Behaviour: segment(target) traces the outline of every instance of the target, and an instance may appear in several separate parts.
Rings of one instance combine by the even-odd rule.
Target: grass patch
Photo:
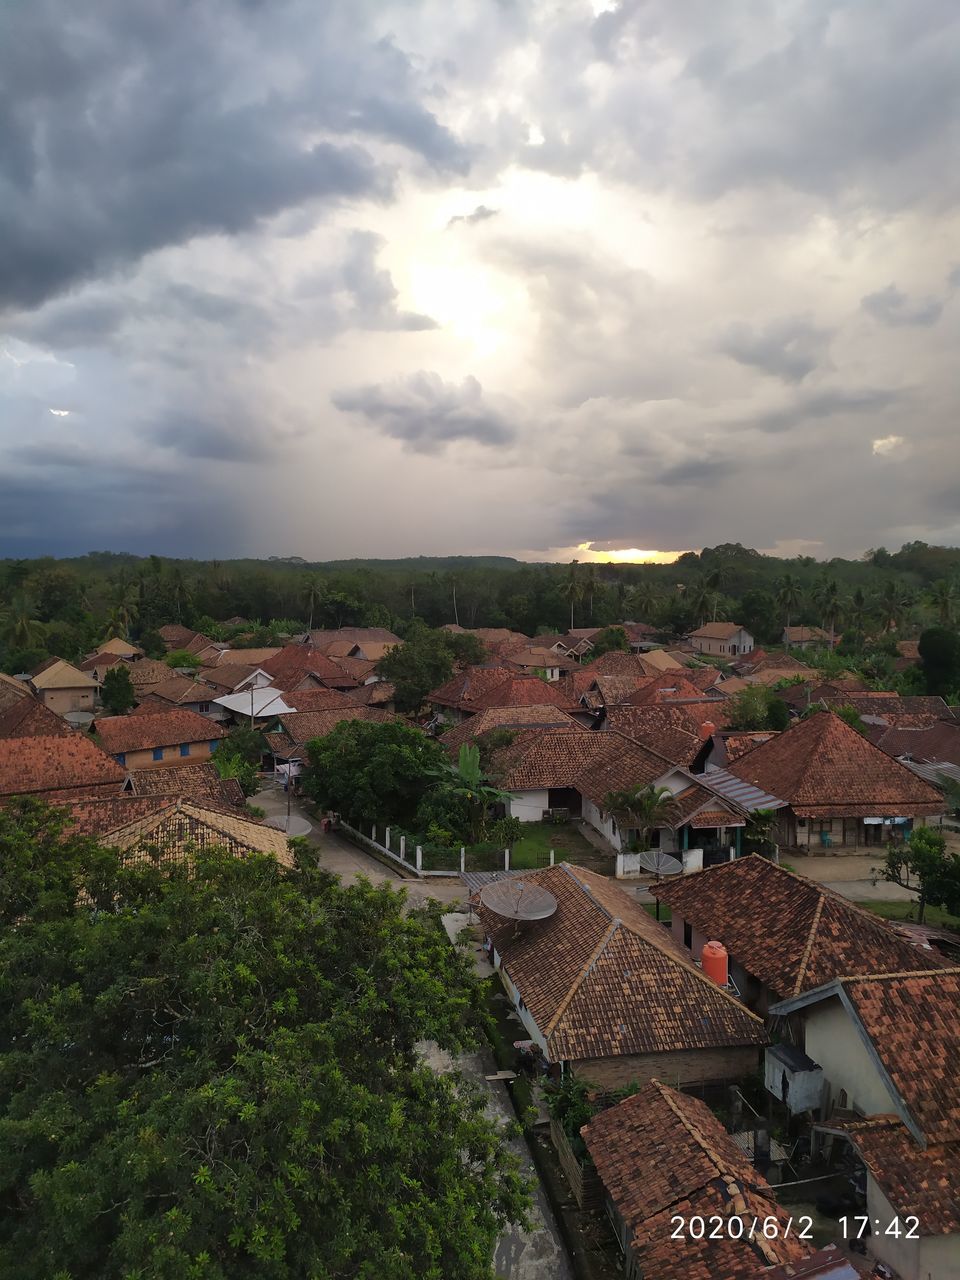
[[[589,867],[604,874],[613,874],[615,864],[613,854],[607,856],[586,840],[574,823],[540,823],[524,823],[522,839],[516,842],[511,849],[511,868],[526,870],[549,865],[549,851],[553,848],[556,864],[565,861]]]
[[[670,924],[672,919],[670,907],[666,904],[661,904],[659,922],[662,924]],[[656,920],[656,903],[645,903],[641,904],[648,913]]]
[[[912,922],[917,922],[918,907],[915,901],[897,900],[873,900],[856,903],[860,907],[889,920]],[[935,906],[927,905],[924,914],[924,924],[934,927],[942,927],[960,932],[960,917],[951,914]]]

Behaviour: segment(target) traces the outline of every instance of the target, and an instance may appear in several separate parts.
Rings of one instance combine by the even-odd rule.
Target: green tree
[[[652,831],[671,824],[673,795],[668,788],[648,785],[627,790],[610,792],[604,797],[604,808],[615,816],[622,832],[635,829],[640,850],[646,849]]]
[[[960,689],[960,635],[954,630],[939,626],[930,628],[922,633],[919,640],[919,652],[922,670],[929,695],[950,695]]]
[[[777,823],[776,811],[771,809],[758,809],[750,812],[744,831],[744,835],[747,845],[757,852],[766,855],[766,847],[776,848],[774,836]]]
[[[484,838],[487,814],[492,805],[499,803],[509,803],[509,796],[501,790],[491,785],[483,772],[479,746],[463,743],[460,747],[456,765],[444,760],[433,773],[437,780],[436,789],[442,797],[448,796],[458,804],[466,807],[469,842],[474,843]]]
[[[617,651],[630,652],[630,644],[624,628],[619,626],[611,626],[604,629],[592,638],[591,643],[590,657],[594,658],[611,651]]]
[[[568,600],[570,609],[570,630],[574,630],[575,622],[575,607],[583,599],[583,585],[578,570],[578,560],[574,559],[570,563],[568,576],[561,585],[561,593]]]
[[[759,685],[752,685],[731,696],[725,705],[727,712],[727,728],[743,731],[784,730],[789,723],[789,711],[785,703],[769,688]]]
[[[194,654],[186,650],[175,650],[165,654],[164,661],[172,668],[198,668],[202,665],[199,658]]]
[[[221,745],[213,754],[211,760],[221,780],[234,780],[238,782],[245,797],[253,796],[259,789],[258,766],[239,755],[225,751]]]
[[[0,814],[0,972],[0,1196],[0,1275],[155,1280],[305,1280],[309,1277],[408,1280],[489,1280],[495,1240],[506,1222],[522,1220],[528,1193],[502,1129],[485,1115],[483,1092],[426,1065],[416,1047],[427,1039],[452,1052],[471,1045],[480,1010],[468,962],[449,945],[434,915],[405,911],[403,895],[364,881],[350,887],[303,863],[288,871],[267,857],[198,856],[191,868],[123,867],[114,855],[64,832],[57,816],[30,801]]]
[[[390,649],[376,666],[377,673],[394,684],[396,692],[396,705],[398,710],[415,714],[420,711],[427,693],[447,681],[453,673],[455,644],[459,643],[443,631],[433,630],[418,622],[413,622],[409,627],[403,644]],[[469,637],[473,641],[476,645],[476,637]]]
[[[776,585],[776,598],[785,619],[784,624],[785,628],[790,628],[792,615],[800,608],[803,598],[801,585],[792,574],[788,573],[783,575]]]
[[[146,656],[154,660],[162,660],[166,654],[166,647],[163,640],[158,631],[152,629],[146,631],[141,634],[137,643],[143,650]]]
[[[23,594],[17,594],[5,608],[0,609],[0,635],[9,648],[26,650],[41,647],[46,628],[37,618],[35,605],[29,597]]]
[[[950,627],[954,619],[957,600],[957,588],[954,582],[942,579],[933,584],[929,593],[929,602],[935,611],[940,625],[944,627]]]
[[[107,669],[101,688],[101,701],[111,715],[123,715],[136,704],[136,695],[126,663],[120,662]]]
[[[414,824],[418,807],[426,792],[434,785],[436,772],[445,759],[443,748],[418,729],[400,722],[376,723],[361,721],[344,721],[329,734],[308,744],[308,764],[302,776],[302,790],[323,808],[338,812],[350,823],[392,823],[407,829]]]
[[[939,906],[953,914],[960,914],[960,854],[947,851],[945,839],[941,833],[929,827],[918,827],[912,831],[907,841],[900,845],[889,845],[883,866],[874,870],[887,881],[918,891],[918,922],[923,923],[926,905]]]
[[[836,713],[842,720],[853,728],[862,735],[866,736],[866,727],[860,715],[854,706],[850,705],[846,705],[836,709]]]

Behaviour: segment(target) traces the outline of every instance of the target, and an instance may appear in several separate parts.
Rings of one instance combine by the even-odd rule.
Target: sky
[[[544,560],[654,557],[734,540],[778,555],[846,556],[914,540],[960,545],[957,355],[960,344],[960,6],[949,0],[477,0],[88,0],[8,0],[0,17],[0,555],[75,554],[104,549],[203,557],[298,555],[310,559],[478,553]]]

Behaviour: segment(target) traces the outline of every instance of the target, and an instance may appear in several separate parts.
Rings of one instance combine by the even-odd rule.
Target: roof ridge
[[[806,969],[810,959],[823,910],[825,895],[822,891],[819,896],[799,967],[796,980],[792,994],[795,995],[799,993]]]
[[[611,922],[595,948],[587,962],[581,969],[576,979],[560,1003],[544,1029],[544,1037],[548,1038],[554,1031],[560,1019],[566,1011],[585,980],[590,974],[603,951],[622,922],[616,918],[611,918]]]
[[[942,968],[928,968],[912,970],[904,970],[886,973],[873,973],[845,975],[835,980],[842,983],[877,981],[892,979],[927,977],[936,977],[960,975],[960,966],[950,966]]]

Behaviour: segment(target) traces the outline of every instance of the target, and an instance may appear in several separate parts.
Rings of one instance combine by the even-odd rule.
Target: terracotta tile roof
[[[197,670],[197,678],[222,693],[227,692],[232,692],[258,670],[255,666],[236,663],[223,663],[215,667],[203,666]]]
[[[165,681],[175,674],[172,668],[164,662],[147,659],[143,659],[129,663],[127,667],[134,690],[139,689]]]
[[[208,665],[218,666],[235,665],[241,665],[257,667],[266,670],[265,663],[283,651],[280,646],[268,646],[251,648],[222,648],[215,655],[211,653]]]
[[[688,823],[695,828],[746,826],[746,813],[699,782],[678,793],[671,804],[670,825],[674,830]]]
[[[309,633],[310,643],[316,648],[323,650],[327,645],[342,641],[349,641],[356,645],[364,642],[397,645],[402,643],[401,638],[391,631],[382,627],[344,627],[338,629],[314,630]]]
[[[454,753],[458,751],[461,744],[474,742],[485,734],[497,729],[505,729],[518,732],[547,728],[569,729],[577,732],[590,733],[590,729],[580,725],[560,708],[547,704],[524,707],[501,707],[487,708],[445,732],[440,738],[442,745]]]
[[[117,791],[126,777],[123,768],[87,736],[81,733],[71,733],[66,735],[0,739],[0,795],[51,793],[60,790],[111,785]]]
[[[694,702],[707,700],[703,690],[686,678],[686,673],[669,671],[661,674],[645,682],[625,700],[632,705],[642,705],[688,701]]]
[[[62,659],[54,658],[42,664],[31,674],[30,683],[36,690],[83,688],[95,688],[97,683],[93,678],[70,663]]]
[[[596,681],[595,675],[588,667],[578,667],[577,670],[564,673],[555,684],[572,707],[580,702],[593,687]]]
[[[960,765],[960,723],[944,720],[928,727],[916,728],[888,728],[876,740],[876,745],[888,754],[895,757],[908,756],[916,761],[945,762]]]
[[[935,724],[942,719],[953,719],[950,709],[942,698],[931,696],[886,696],[874,693],[854,693],[847,695],[841,694],[827,702],[834,707],[853,706],[861,717],[875,717],[893,727],[921,727]]]
[[[103,842],[125,854],[124,861],[152,861],[152,849],[159,848],[163,862],[188,860],[197,851],[222,847],[239,858],[254,853],[270,854],[286,867],[293,864],[285,834],[251,819],[182,798],[173,798],[162,808],[135,819],[102,835]]]
[[[754,732],[734,731],[724,731],[714,737],[720,737],[724,748],[725,758],[728,763],[739,759],[750,751],[777,736],[775,731]]]
[[[697,702],[682,704],[655,704],[644,706],[624,704],[606,708],[605,728],[615,730],[678,763],[688,765],[692,763],[713,731],[727,722],[728,714],[722,703]]]
[[[25,698],[33,698],[32,693],[24,682],[0,672],[0,711]]]
[[[744,628],[739,624],[731,622],[711,622],[705,624],[696,630],[690,633],[689,638],[717,639],[722,640],[731,638]]]
[[[202,803],[211,803],[233,809],[244,809],[245,798],[237,779],[221,779],[214,765],[209,760],[190,764],[176,764],[165,765],[161,768],[130,770],[128,775],[135,795],[177,795]]]
[[[79,670],[86,673],[109,669],[125,661],[117,654],[95,653],[76,664]]]
[[[5,709],[0,710],[0,738],[21,738],[39,736],[71,736],[75,731],[64,719],[49,709],[36,698],[29,696],[15,701]]]
[[[688,668],[683,671],[683,679],[693,685],[703,693],[718,687],[722,687],[723,679],[723,673],[713,667],[704,667],[700,668]]]
[[[583,664],[581,670],[595,677],[599,675],[635,677],[638,681],[649,679],[658,673],[650,671],[640,655],[618,651],[610,651]]]
[[[70,802],[65,806],[70,819],[70,833],[99,837],[132,821],[155,813],[167,807],[171,802],[172,797],[166,794],[152,795],[137,795],[129,793],[107,796],[90,795]]]
[[[522,706],[549,704],[566,709],[573,709],[564,690],[558,687],[558,683],[552,683],[533,676],[518,675],[511,672],[500,682],[487,685],[486,689],[470,700],[469,705],[478,710],[489,707]]]
[[[148,686],[150,695],[165,702],[177,705],[192,703],[209,702],[217,696],[217,692],[208,684],[191,680],[172,672],[168,679]]]
[[[514,922],[497,915],[478,902],[479,915],[507,971],[544,1036],[552,1059],[577,1061],[587,1058],[763,1044],[766,1039],[762,1021],[698,970],[668,932],[629,895],[608,879],[567,863],[523,874],[525,881],[536,882],[555,896],[558,906],[553,916],[517,929]]]
[[[789,653],[778,653],[768,654],[762,650],[754,650],[733,665],[738,674],[754,674],[763,670],[773,668],[792,675],[807,674],[813,678],[817,677],[816,669]]]
[[[593,735],[604,745],[593,752],[576,775],[573,782],[574,787],[600,809],[604,810],[607,794],[653,784],[673,770],[673,764],[662,756],[612,730]]]
[[[586,769],[593,764],[608,763],[607,771],[596,768],[589,780],[591,793],[597,790],[606,776],[636,776],[636,785],[664,774],[671,767],[667,762],[616,734],[595,732],[576,727],[563,729],[546,727],[538,730],[530,729],[519,732],[513,743],[494,753],[488,765],[491,776],[506,790],[517,791],[572,787],[581,782],[587,785]],[[629,751],[629,758],[618,768],[614,758]],[[608,791],[621,788],[610,785],[601,793],[601,798]]]
[[[95,651],[95,655],[115,655],[125,658],[143,656],[143,650],[119,637],[112,637],[99,645]]]
[[[178,624],[166,624],[158,629],[158,633],[169,651],[185,649],[199,634],[191,629]]]
[[[528,671],[555,669],[565,672],[576,671],[580,666],[579,662],[564,655],[558,654],[547,648],[536,646],[528,646],[515,649],[501,656],[501,661],[507,664],[513,669]]]
[[[619,1104],[599,1113],[581,1131],[598,1174],[626,1227],[641,1274],[653,1280],[761,1280],[771,1266],[799,1262],[804,1256],[804,1245],[786,1229],[786,1216],[776,1203],[773,1190],[729,1136],[705,1103],[653,1080]],[[672,1239],[672,1215],[753,1219],[779,1218],[782,1227],[770,1241],[757,1231],[752,1239],[731,1239],[733,1233],[724,1231],[721,1240]]]
[[[783,633],[784,643],[794,644],[810,642],[829,643],[829,633],[816,626],[795,625],[797,626],[784,627]]]
[[[303,744],[317,738],[323,737],[330,733],[343,721],[361,720],[367,722],[388,723],[398,719],[394,714],[381,709],[358,706],[348,706],[331,710],[298,712],[279,716],[279,720],[285,734],[296,744]]]
[[[297,712],[311,712],[341,709],[356,705],[346,692],[325,687],[317,687],[284,693],[284,700]]]
[[[653,649],[638,655],[644,668],[651,674],[674,670],[681,670],[685,668],[684,662],[679,659],[676,654],[662,649]],[[686,654],[680,654],[682,659]]]
[[[894,1209],[901,1217],[913,1215],[919,1219],[921,1235],[942,1235],[960,1231],[960,1143],[936,1144],[922,1148],[896,1115],[889,1115],[851,1122],[830,1122],[829,1127],[846,1131],[865,1164]]]
[[[332,660],[337,668],[353,682],[359,683],[363,681],[374,672],[377,663],[357,657],[339,657]]]
[[[284,688],[296,678],[308,673],[331,687],[351,686],[356,682],[338,664],[320,650],[308,645],[291,644],[259,663],[261,669],[273,677],[279,687]]]
[[[366,706],[384,706],[394,701],[396,694],[395,686],[388,681],[378,680],[377,681],[361,685],[346,692],[346,698],[351,704]]]
[[[596,697],[598,705],[608,706],[625,702],[634,694],[650,681],[651,677],[643,675],[638,676],[628,675],[611,675],[600,673],[595,678]]]
[[[511,669],[498,663],[466,667],[427,695],[427,701],[438,706],[447,706],[469,710],[473,709],[477,698],[490,688],[514,676]]]
[[[172,708],[168,710],[133,716],[114,716],[96,721],[96,733],[105,750],[113,754],[212,740],[225,737],[227,732],[221,725],[187,708]]]
[[[884,753],[831,712],[821,712],[795,724],[732,764],[729,772],[788,803],[798,817],[843,816],[925,816],[942,813],[943,800],[938,791]]]
[[[863,972],[892,973],[916,969],[919,951],[885,921],[815,882],[790,872],[755,854],[651,886],[651,892],[699,932],[721,941],[735,960],[779,997],[784,998],[808,991],[836,978]]]
[[[627,635],[630,640],[635,643],[649,639],[659,634],[659,629],[654,625],[642,622],[625,622],[621,624]]]

